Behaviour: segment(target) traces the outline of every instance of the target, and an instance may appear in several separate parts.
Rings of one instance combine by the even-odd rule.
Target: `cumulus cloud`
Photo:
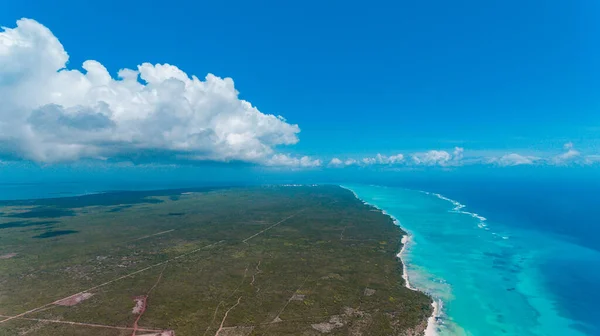
[[[394,164],[403,162],[404,160],[405,159],[403,154],[398,154],[394,155],[387,157],[387,159],[385,163]]]
[[[575,161],[577,159],[581,156],[580,152],[574,149],[574,146],[572,142],[567,142],[563,147],[565,150],[565,152],[561,154],[554,157],[553,160],[554,163],[559,165],[564,164]]]
[[[318,159],[313,159],[307,156],[303,156],[299,158],[290,156],[286,154],[275,154],[263,163],[268,166],[288,167],[303,168],[309,168],[318,167],[322,165],[322,161]]]
[[[373,158],[372,159],[373,163],[380,164],[396,164],[400,163],[404,161],[404,156],[403,154],[399,154],[388,156],[378,154]]]
[[[459,162],[463,159],[464,153],[464,148],[460,147],[455,147],[454,151],[453,152],[453,159],[454,161]]]
[[[375,155],[377,156],[371,157],[365,157],[359,160],[351,158],[344,160],[342,160],[336,157],[330,160],[328,165],[334,167],[339,167],[357,165],[363,166],[376,165],[390,165],[402,163],[404,160],[404,155],[400,154],[392,155],[388,156],[380,154]]]
[[[413,164],[417,165],[436,166],[434,165],[445,166],[453,166],[460,165],[463,158],[464,149],[460,147],[456,147],[451,155],[448,151],[438,150],[432,150],[425,152],[416,153],[411,155],[411,157]]]
[[[363,164],[368,165],[375,164],[376,162],[375,158],[365,157],[367,158],[363,158],[361,161]]]
[[[525,156],[515,153],[511,153],[502,156],[498,158],[492,158],[489,163],[494,163],[501,166],[508,166],[529,165],[533,164],[537,161],[541,159],[534,156]]]
[[[140,159],[239,161],[269,164],[280,162],[285,165],[314,166],[317,162],[308,158],[294,158],[276,153],[276,146],[298,143],[299,127],[278,116],[262,113],[247,101],[240,99],[232,78],[222,78],[209,74],[203,79],[191,76],[173,65],[143,63],[134,69],[121,69],[115,79],[100,62],[91,60],[84,62],[81,70],[66,68],[69,57],[63,46],[48,28],[33,20],[24,19],[17,21],[17,27],[0,29],[0,157],[45,162],[71,161],[84,158],[125,160]]]
[[[354,159],[348,159],[344,161],[344,165],[348,166],[357,165],[358,163],[358,161]]]
[[[383,165],[389,165],[401,163],[404,161],[404,156],[403,154],[399,154],[387,156],[379,153],[374,157],[366,157],[361,160],[361,162],[365,165],[372,165],[376,164]]]
[[[416,153],[411,156],[413,162],[418,165],[420,164],[427,165],[444,164],[450,160],[452,156],[448,152],[444,151],[435,150],[431,150],[426,152]]]
[[[595,154],[593,155],[589,155],[585,156],[584,160],[584,164],[589,165],[600,163],[600,155],[595,155]]]
[[[493,156],[489,153],[479,151],[478,155],[470,155],[465,157],[465,150],[461,147],[455,147],[453,151],[433,150],[413,153],[405,156],[401,154],[389,156],[378,154],[374,156],[365,157],[359,160],[351,159],[344,160],[337,158],[332,159],[328,166],[335,167],[341,167],[353,165],[358,165],[364,167],[376,165],[392,165],[397,164],[407,168],[415,168],[421,166],[446,168],[451,167],[481,165],[492,165],[504,167],[527,165],[589,165],[600,164],[600,155],[589,154],[584,155],[575,149],[572,143],[568,143],[563,146],[565,150],[562,154],[554,155],[547,153],[537,156],[515,153]]]
[[[332,158],[330,162],[329,161],[329,166],[333,166],[340,167],[344,165],[344,162],[338,158]]]
[[[383,155],[379,153],[374,156],[370,156],[359,159],[350,158],[345,160],[334,158],[329,162],[329,166],[335,167],[352,166],[354,165],[361,166],[385,165],[390,166],[396,165],[409,166],[419,165],[436,166],[457,166],[462,164],[464,149],[457,146],[451,154],[449,152],[436,150],[411,154],[407,157],[403,154],[387,155]]]

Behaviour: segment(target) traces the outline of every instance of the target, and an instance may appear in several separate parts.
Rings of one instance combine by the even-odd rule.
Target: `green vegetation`
[[[399,251],[402,232],[387,216],[354,198],[351,192],[336,186],[312,187],[269,187],[112,193],[60,199],[1,203],[0,208],[0,314],[0,335],[132,335],[137,320],[138,329],[173,330],[177,336],[192,335],[420,335],[431,312],[430,299],[423,294],[405,288],[401,276],[402,266],[394,255]],[[146,296],[148,306],[141,316],[131,309]],[[80,302],[57,301],[85,291]],[[137,330],[136,335],[154,334],[150,331]],[[66,321],[93,325],[70,324]]]

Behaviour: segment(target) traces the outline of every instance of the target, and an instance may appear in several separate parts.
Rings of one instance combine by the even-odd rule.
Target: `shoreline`
[[[406,249],[406,247],[410,240],[410,236],[407,232],[407,234],[403,235],[401,241],[403,245],[401,249],[397,254],[396,256],[400,259],[403,266],[403,272],[402,277],[405,281],[405,287],[412,290],[417,290],[417,289],[410,286],[409,278],[408,276],[406,263],[403,259],[402,257]],[[400,227],[399,222],[395,221],[394,219],[394,224]],[[393,217],[388,215],[388,216],[393,218]]]
[[[407,265],[403,257],[405,251],[408,244],[411,240],[411,236],[409,232],[403,228],[398,220],[393,216],[377,206],[363,200],[351,189],[342,185],[338,186],[349,191],[353,194],[355,198],[364,204],[374,207],[390,218],[396,226],[398,226],[404,233],[401,239],[402,247],[396,256],[401,262],[403,271],[402,277],[405,281],[405,287],[411,290],[420,292],[428,296],[432,301],[433,310],[431,315],[427,320],[427,324],[424,332],[424,336],[437,336],[437,324],[441,311],[442,301],[437,301],[427,293],[411,286],[410,285],[407,269]]]

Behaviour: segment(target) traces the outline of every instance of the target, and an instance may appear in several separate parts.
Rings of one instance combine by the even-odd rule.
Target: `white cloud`
[[[334,166],[339,167],[344,165],[344,162],[338,158],[332,158],[330,162],[329,163],[330,166]]]
[[[275,154],[263,163],[268,166],[283,167],[308,168],[318,167],[322,165],[322,161],[318,159],[313,159],[307,156],[304,156],[299,158],[290,156],[286,154]]]
[[[334,158],[330,161],[329,166],[337,166],[335,167],[358,165],[362,166],[383,165],[398,165],[400,164],[410,166],[410,165],[451,166],[461,165],[463,157],[464,149],[456,146],[452,154],[445,151],[441,151],[433,150],[425,152],[411,154],[410,157],[411,160],[407,160],[404,154],[387,155],[383,155],[379,153],[372,157],[365,157],[359,160],[351,158],[345,160],[345,161],[338,158]]]
[[[425,152],[416,153],[411,155],[412,162],[416,165],[439,166],[453,166],[460,165],[463,158],[464,148],[456,147],[451,155],[448,151],[436,150],[432,150]]]
[[[533,156],[525,156],[515,153],[513,153],[504,155],[499,158],[492,158],[489,163],[494,163],[503,166],[531,165],[540,159],[540,158]]]
[[[554,157],[553,160],[554,163],[560,165],[569,163],[574,161],[582,155],[579,151],[575,150],[572,142],[567,142],[563,148],[567,151],[563,153]]]
[[[371,165],[376,163],[377,162],[375,158],[371,158],[367,157],[361,160],[362,163],[366,165]]]
[[[418,165],[431,165],[444,164],[451,159],[451,155],[445,151],[431,150],[426,152],[416,153],[411,156],[413,162]]]
[[[464,155],[464,148],[460,147],[455,147],[454,151],[453,152],[453,160],[458,162],[462,160]]]
[[[568,151],[562,154],[557,156],[558,159],[563,161],[572,159],[580,156],[580,152],[576,150],[572,149],[569,149]]]
[[[584,159],[584,164],[590,165],[598,163],[600,163],[600,155],[586,155]]]
[[[122,69],[114,79],[100,62],[90,60],[83,63],[83,71],[65,68],[69,57],[59,40],[46,27],[33,20],[23,19],[18,21],[16,28],[0,30],[0,156],[12,159],[22,159],[44,162],[70,161],[83,158],[132,160],[139,159],[242,161],[267,164],[286,160],[274,151],[277,146],[295,144],[298,140],[299,126],[287,122],[281,117],[262,113],[248,102],[239,98],[232,79],[217,77],[209,73],[203,81],[187,74],[173,65],[143,63],[135,69]],[[287,157],[294,163],[298,160],[300,166],[313,166],[316,162],[308,158],[295,159]]]
[[[330,166],[340,167],[345,166],[359,165],[366,166],[378,164],[379,165],[389,165],[401,163],[404,161],[404,154],[398,154],[389,156],[378,154],[374,157],[365,157],[359,160],[354,159],[350,158],[344,161],[336,157],[330,160],[329,165]]]
[[[395,164],[400,163],[405,160],[404,159],[404,155],[402,154],[398,154],[389,156],[385,156],[380,154],[377,154],[376,158],[377,163],[382,164]]]
[[[387,157],[387,163],[392,164],[400,163],[404,161],[404,155],[402,154],[397,154],[395,155],[394,155]]]
[[[366,165],[380,164],[381,165],[392,164],[396,164],[400,163],[404,161],[404,155],[402,154],[398,154],[389,156],[383,155],[378,153],[375,157],[366,157],[361,160],[362,163]]]
[[[483,165],[509,166],[532,165],[585,165],[600,164],[600,155],[589,154],[583,155],[575,149],[571,142],[564,145],[565,152],[559,155],[552,155],[548,153],[542,154],[538,156],[512,153],[502,155],[492,156],[494,152],[484,151],[480,151],[470,152],[471,155],[465,157],[465,150],[460,147],[456,147],[452,152],[440,150],[431,150],[409,154],[407,159],[401,154],[389,156],[378,154],[373,157],[366,157],[358,161],[354,159],[349,159],[345,161],[337,158],[331,160],[330,166],[342,167],[352,165],[368,166],[377,165],[390,165],[398,163],[407,168],[413,168],[417,166],[426,166],[449,167]]]

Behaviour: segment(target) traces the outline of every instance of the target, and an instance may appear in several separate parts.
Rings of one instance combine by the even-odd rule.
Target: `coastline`
[[[392,219],[393,223],[401,229],[405,233],[401,239],[402,247],[396,256],[401,262],[403,271],[402,276],[405,282],[405,287],[414,291],[419,291],[418,289],[411,286],[409,280],[407,269],[407,264],[403,257],[409,242],[411,241],[411,236],[409,232],[401,226],[400,222],[393,216],[377,206],[363,200],[351,189],[342,185],[338,186],[349,191],[353,194],[355,198],[364,204],[371,206],[377,209],[387,216]],[[431,316],[427,320],[427,324],[423,334],[426,336],[437,336],[437,326],[439,315],[440,317],[442,302],[438,301],[425,292],[421,291],[420,292],[430,297],[433,309]]]

